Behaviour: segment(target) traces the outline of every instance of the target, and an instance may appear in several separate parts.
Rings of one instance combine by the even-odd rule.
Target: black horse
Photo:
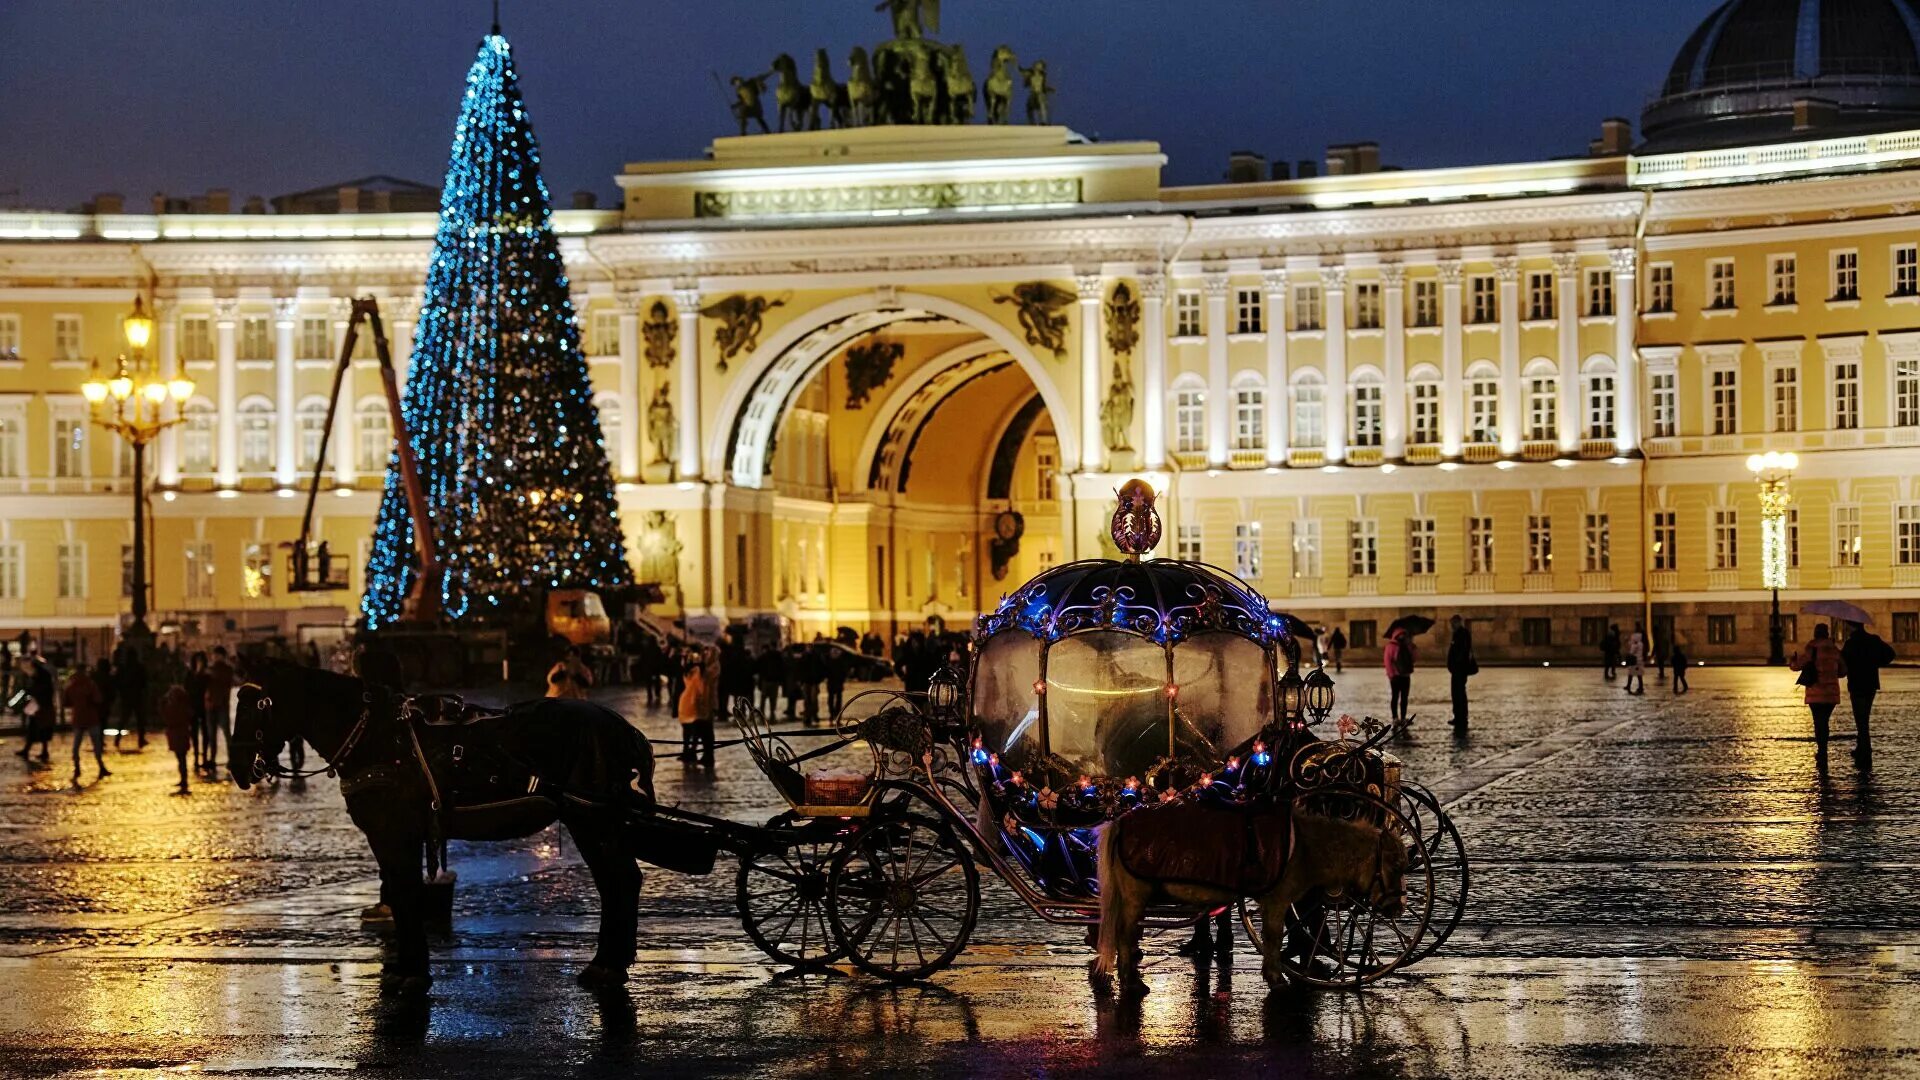
[[[529,836],[558,821],[567,827],[592,873],[603,906],[597,953],[578,978],[583,987],[623,984],[636,952],[638,894],[643,876],[634,859],[658,854],[635,819],[644,820],[652,804],[654,760],[650,743],[620,715],[587,701],[536,700],[490,715],[451,710],[451,723],[393,691],[357,678],[273,661],[250,662],[235,711],[228,768],[242,789],[269,775],[287,775],[275,763],[283,746],[297,736],[315,747],[338,775],[351,819],[367,838],[381,873],[383,900],[394,912],[395,952],[383,969],[383,986],[404,993],[424,992],[430,985],[421,854],[436,839],[501,840]]]

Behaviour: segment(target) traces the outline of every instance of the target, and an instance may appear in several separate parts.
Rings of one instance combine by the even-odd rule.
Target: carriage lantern
[[[1317,668],[1304,679],[1305,711],[1312,716],[1314,724],[1323,723],[1332,712],[1335,699],[1334,682],[1323,668]]]
[[[936,713],[949,714],[957,708],[961,697],[961,676],[950,666],[941,668],[930,680],[927,693],[928,704]]]
[[[1295,667],[1290,665],[1277,684],[1277,692],[1280,714],[1283,720],[1290,724],[1296,724],[1302,721],[1305,701],[1305,691],[1306,685]]]

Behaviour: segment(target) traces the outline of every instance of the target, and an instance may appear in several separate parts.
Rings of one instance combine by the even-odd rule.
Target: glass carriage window
[[[991,753],[997,753],[1010,767],[1025,767],[1040,758],[1039,699],[1034,689],[1038,680],[1043,642],[1016,629],[991,637],[980,652],[973,691],[973,714]]]
[[[1070,636],[1051,645],[1046,662],[1046,747],[1052,754],[1067,760],[1069,767],[1090,775],[1120,777],[1142,775],[1173,748],[1169,717],[1166,650],[1148,639],[1120,631],[1096,631]]]
[[[1209,763],[1222,762],[1229,756],[1246,753],[1252,740],[1274,717],[1271,667],[1264,649],[1258,642],[1231,633],[1206,633],[1189,639],[1173,647],[1174,708],[1173,753],[1179,759]]]

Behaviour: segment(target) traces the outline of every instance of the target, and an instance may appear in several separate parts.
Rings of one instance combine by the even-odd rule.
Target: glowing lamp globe
[[[1277,696],[1282,717],[1291,720],[1301,717],[1305,706],[1306,694],[1306,684],[1295,667],[1289,666],[1277,684]]]
[[[107,399],[109,392],[106,382],[94,377],[82,383],[81,391],[84,398],[91,404],[97,405],[102,403]]]
[[[1316,723],[1324,722],[1331,713],[1335,702],[1335,686],[1332,679],[1323,668],[1317,668],[1304,679],[1305,693],[1305,707]]]
[[[145,312],[142,300],[136,296],[135,306],[132,312],[123,319],[123,328],[126,340],[131,349],[138,351],[145,349],[151,339],[154,325],[153,319]]]

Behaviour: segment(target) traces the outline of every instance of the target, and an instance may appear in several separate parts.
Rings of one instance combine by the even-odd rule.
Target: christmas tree
[[[539,170],[539,154],[507,42],[496,26],[483,40],[467,78],[441,199],[441,213],[419,315],[402,410],[439,542],[443,571],[440,608],[452,620],[498,621],[520,614],[547,587],[616,587],[630,582],[610,472],[565,273],[552,227],[550,199]],[[412,545],[412,524],[397,470],[390,466],[376,523],[362,607],[369,629],[396,621],[417,567]]]

